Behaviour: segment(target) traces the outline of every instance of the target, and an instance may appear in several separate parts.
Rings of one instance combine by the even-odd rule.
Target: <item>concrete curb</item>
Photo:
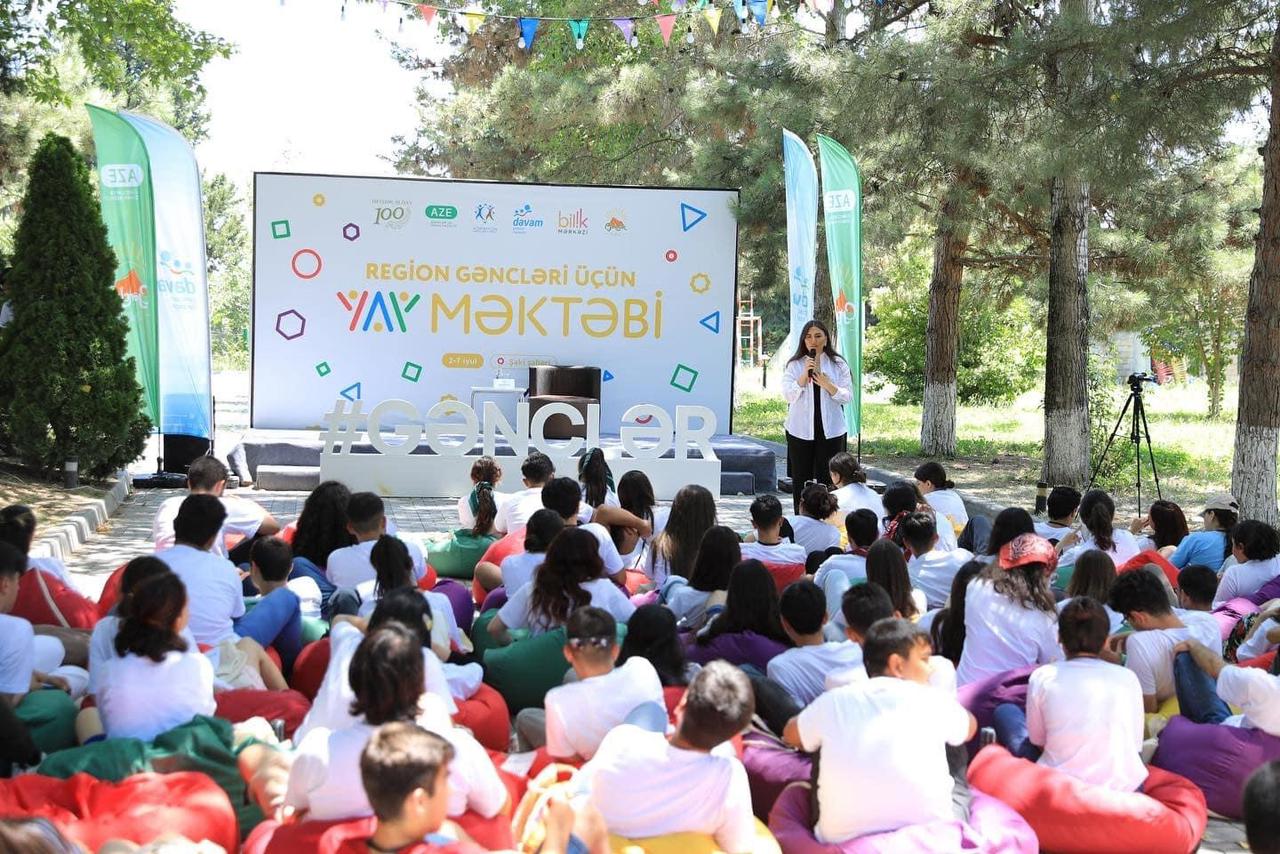
[[[42,524],[38,529],[39,535],[30,552],[32,557],[52,557],[65,562],[71,554],[97,533],[98,528],[112,516],[131,491],[131,480],[126,472],[120,472],[105,496],[74,512],[57,524],[48,525]]]

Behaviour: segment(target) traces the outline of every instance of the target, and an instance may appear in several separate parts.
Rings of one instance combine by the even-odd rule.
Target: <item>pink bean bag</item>
[[[165,774],[139,773],[114,783],[99,780],[86,773],[77,773],[65,779],[31,774],[0,782],[0,817],[44,817],[70,838],[94,852],[110,839],[122,839],[143,845],[162,835],[175,832],[193,841],[209,840],[232,852],[238,845],[237,819],[227,794],[212,779],[202,773],[185,771]]]
[[[980,792],[973,792],[968,821],[938,821],[860,837],[837,844],[820,843],[813,835],[810,801],[810,787],[806,784],[795,784],[786,788],[777,799],[769,816],[768,825],[785,854],[903,854],[973,852],[988,854],[1035,854],[1039,849],[1035,833],[1020,816],[1001,802]]]
[[[330,658],[330,640],[326,637],[304,646],[296,658],[290,680],[290,687],[299,692],[309,700],[313,702],[327,670]]]
[[[310,701],[297,690],[271,691],[245,689],[217,692],[214,697],[216,705],[215,716],[236,723],[260,716],[268,720],[283,719],[285,736],[290,737],[301,724],[310,708]]]
[[[1243,818],[1243,788],[1250,774],[1263,764],[1280,758],[1280,739],[1259,730],[1211,724],[1198,724],[1180,716],[1174,716],[1160,734],[1158,747],[1151,761],[1152,765],[1187,778],[1202,790],[1209,808],[1219,814],[1232,818]]]
[[[1190,780],[1157,767],[1151,768],[1141,792],[1117,792],[1084,783],[1060,771],[1015,757],[998,744],[983,748],[969,765],[968,779],[970,787],[996,797],[1022,816],[1035,831],[1042,850],[1059,854],[1098,854],[1140,852],[1147,854],[1188,854],[1196,849],[1208,823],[1205,796]]]
[[[505,751],[509,748],[510,726],[510,716],[507,704],[500,693],[490,685],[482,684],[477,692],[470,698],[457,702],[458,711],[453,718],[454,722],[471,730],[477,740],[488,749],[498,751]]]

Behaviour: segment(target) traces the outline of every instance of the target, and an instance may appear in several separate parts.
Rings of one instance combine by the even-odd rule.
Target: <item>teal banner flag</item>
[[[847,429],[851,436],[860,433],[862,367],[861,363],[863,324],[861,225],[862,201],[860,173],[854,159],[844,147],[828,136],[817,136],[822,177],[824,216],[828,262],[835,313],[837,348],[848,361],[853,380],[853,399],[845,409]]]

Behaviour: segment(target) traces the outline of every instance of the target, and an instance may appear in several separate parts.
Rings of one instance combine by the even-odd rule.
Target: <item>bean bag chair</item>
[[[1212,724],[1198,724],[1180,716],[1172,717],[1161,732],[1157,749],[1151,760],[1152,765],[1185,777],[1198,786],[1204,794],[1208,807],[1216,813],[1231,818],[1243,818],[1243,787],[1251,773],[1263,764],[1280,758],[1280,739],[1260,730]]]
[[[480,612],[483,613],[490,610],[498,610],[509,600],[506,592],[505,587],[499,586],[486,594],[483,599],[483,603],[480,607]]]
[[[1171,563],[1156,550],[1147,550],[1139,553],[1116,568],[1117,574],[1142,568],[1148,564],[1156,564],[1164,574],[1170,585],[1176,590],[1178,585],[1178,577],[1179,569]]]
[[[470,730],[478,741],[487,749],[504,752],[508,749],[510,742],[510,716],[507,705],[500,693],[490,685],[482,684],[476,693],[468,699],[457,701],[458,712],[453,716],[454,723]]]
[[[1204,794],[1189,780],[1160,768],[1151,768],[1141,792],[1117,792],[1089,785],[1059,771],[1014,756],[997,744],[984,747],[968,766],[969,786],[998,798],[1024,818],[1037,835],[1042,850],[1047,852],[1093,854],[1142,851],[1146,854],[1186,854],[1196,849],[1208,823]]]
[[[313,702],[325,675],[330,659],[330,639],[324,638],[303,647],[295,661],[290,680],[290,687],[301,693],[309,702]]]
[[[1227,601],[1216,607],[1211,614],[1218,623],[1221,637],[1225,642],[1241,619],[1258,612],[1259,606],[1253,603],[1249,598],[1238,597]]]
[[[353,821],[334,820],[330,821],[306,821],[282,823],[274,820],[260,822],[247,837],[241,849],[241,854],[293,854],[293,852],[318,851],[320,839],[331,827],[359,823],[362,828],[368,823],[369,819],[357,819]]]
[[[633,839],[626,838],[613,834],[609,834],[610,850],[615,854],[718,854],[722,851],[710,835],[694,833],[678,833],[664,836]],[[765,825],[757,820],[755,824],[756,836],[749,854],[780,854],[785,849],[779,848],[779,842]]]
[[[25,619],[34,625],[65,626],[73,628],[92,630],[99,618],[98,605],[52,574],[38,570],[30,570],[23,573],[20,579],[17,598],[9,614]]]
[[[803,563],[791,564],[785,564],[764,562],[764,565],[773,578],[779,594],[789,585],[805,574],[806,568]]]
[[[1038,665],[1029,665],[957,688],[957,700],[974,715],[979,728],[993,726],[993,714],[996,707],[1009,702],[1025,709],[1028,681],[1031,673]],[[976,738],[970,745],[976,745]]]
[[[743,764],[746,770],[751,793],[753,811],[757,817],[767,821],[777,799],[790,784],[798,782],[807,782],[812,779],[813,765],[811,756],[792,749],[775,737],[762,732],[750,731],[743,736]]]
[[[982,852],[986,854],[1034,854],[1040,849],[1035,833],[1020,816],[999,800],[973,791],[968,821],[938,821],[860,837],[837,844],[821,843],[814,837],[809,785],[800,784],[787,787],[777,799],[769,816],[768,826],[786,854],[900,854],[968,852]]]
[[[214,697],[216,705],[215,716],[236,723],[260,716],[268,720],[283,719],[285,736],[290,737],[301,724],[311,706],[310,700],[297,690],[269,691],[246,689],[217,692]]]
[[[480,560],[500,567],[505,558],[515,554],[520,554],[524,552],[524,527],[509,532],[488,546]]]
[[[465,634],[470,634],[475,615],[475,609],[470,592],[465,585],[455,580],[446,578],[437,582],[432,591],[446,596],[449,600],[459,629]]]
[[[0,781],[0,816],[44,817],[53,823],[63,834],[94,852],[109,840],[118,838],[143,845],[164,834],[177,833],[193,841],[209,840],[229,851],[235,851],[238,841],[236,814],[225,792],[209,777],[199,772],[181,772],[170,774],[142,773],[117,782],[103,782],[81,772],[64,779],[33,774]]]
[[[625,573],[625,581],[624,585],[628,595],[634,595],[638,593],[640,588],[650,581],[649,577],[639,570],[627,569]]]
[[[674,725],[674,711],[687,689],[683,686],[667,686],[663,688],[664,702],[668,715],[669,721]]]
[[[1257,591],[1253,595],[1246,597],[1256,605],[1261,606],[1271,599],[1280,598],[1280,576],[1276,576],[1267,582]]]
[[[112,572],[102,590],[97,605],[99,617],[106,616],[119,600],[123,572],[128,563],[119,566]]]
[[[33,744],[43,753],[48,754],[76,746],[77,741],[75,731],[75,721],[79,710],[75,702],[62,690],[44,689],[27,693],[14,708],[15,714],[27,731]]]
[[[461,528],[452,532],[448,539],[425,542],[425,556],[430,565],[435,568],[440,577],[469,580],[473,577],[476,564],[480,561],[490,546],[499,540],[496,534],[475,536],[469,528]]]
[[[745,632],[721,634],[705,645],[697,643],[693,635],[686,635],[686,654],[689,661],[704,664],[717,659],[723,659],[738,666],[750,664],[757,668],[761,674],[766,673],[768,663],[773,657],[785,651],[788,647],[777,641],[750,631]]]
[[[561,627],[549,632],[518,641],[508,646],[487,649],[483,655],[484,680],[501,694],[511,714],[515,714],[524,708],[542,707],[546,691],[561,684],[569,666],[563,655],[563,648],[566,642],[565,630]]]
[[[470,637],[475,655],[483,660],[484,655],[488,650],[497,648],[497,644],[488,631],[488,626],[497,613],[497,609],[490,610],[485,609],[474,620]]]
[[[278,538],[291,545],[297,529],[297,523],[296,520],[289,523],[277,534]]]
[[[435,569],[429,563],[424,566],[424,574],[418,581],[418,587],[420,590],[429,591],[433,589],[439,581],[438,575]]]
[[[280,656],[273,646],[267,646],[264,650],[266,654],[279,670],[280,669],[283,673],[283,664]]]
[[[1270,672],[1278,650],[1272,650],[1259,656],[1243,661],[1238,662],[1239,666],[1246,667],[1253,667],[1269,671]]]

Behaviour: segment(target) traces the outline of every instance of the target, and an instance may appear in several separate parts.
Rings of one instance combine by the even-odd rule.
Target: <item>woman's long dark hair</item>
[[[1056,614],[1056,604],[1046,574],[1046,565],[1037,563],[1028,564],[1008,570],[1002,569],[997,560],[988,565],[981,576],[991,581],[995,592],[1015,602],[1028,610],[1039,610],[1052,614]]]
[[[325,568],[328,556],[334,551],[354,544],[355,540],[347,528],[347,507],[351,494],[349,489],[340,482],[331,480],[321,483],[307,496],[297,522],[292,542],[293,556],[305,558],[320,568]]]
[[[716,524],[716,506],[714,498],[706,488],[694,483],[681,488],[674,498],[666,528],[654,541],[655,554],[660,555],[666,560],[671,574],[689,578],[699,546],[705,533]]]
[[[1233,547],[1231,533],[1233,528],[1238,524],[1238,515],[1230,510],[1210,509],[1204,512],[1213,514],[1219,530],[1224,534],[1224,549],[1223,560],[1232,555]]]
[[[0,541],[8,543],[25,555],[29,553],[37,525],[35,513],[30,507],[19,504],[7,506],[0,510]]]
[[[891,540],[883,538],[878,540],[869,548],[866,559],[866,581],[877,583],[887,591],[895,609],[905,619],[912,619],[919,613],[912,597],[912,587],[910,577],[902,548]]]
[[[740,540],[736,532],[725,526],[716,525],[708,529],[703,535],[698,547],[691,574],[688,579],[690,586],[697,590],[710,593],[719,590],[727,590],[732,570],[742,561]]]
[[[954,489],[955,483],[948,479],[944,467],[936,461],[929,461],[916,468],[913,475],[916,481],[931,483],[935,489],[942,490]]]
[[[651,482],[645,474],[638,470],[631,470],[622,475],[617,484],[616,493],[620,507],[638,518],[652,523],[654,518],[653,509],[657,504]],[[615,545],[620,549],[624,546],[625,528],[620,526],[612,526],[610,533]]]
[[[188,645],[175,628],[187,602],[187,594],[184,584],[178,576],[170,572],[147,578],[137,585],[126,599],[114,645],[120,657],[132,653],[160,663],[170,651],[187,651]]]
[[[971,581],[983,571],[986,565],[975,560],[964,564],[953,578],[947,606],[936,615],[931,627],[931,632],[934,649],[941,655],[958,665],[962,654],[966,637],[965,620],[965,610],[968,587]]]
[[[993,556],[998,555],[1000,548],[1022,534],[1034,533],[1034,521],[1029,513],[1025,509],[1017,507],[1009,507],[1000,511],[993,521],[985,553]]]
[[[782,628],[779,611],[779,599],[773,577],[760,561],[752,559],[743,561],[733,568],[730,577],[724,609],[713,620],[707,630],[697,637],[698,645],[706,645],[719,635],[751,631],[791,647],[791,642]]]
[[[1110,552],[1115,548],[1114,533],[1114,522],[1115,506],[1109,495],[1103,490],[1093,489],[1086,492],[1082,498],[1079,510],[1080,519],[1093,538],[1095,543],[1100,550]]]
[[[831,333],[823,323],[815,319],[805,323],[799,335],[795,352],[788,360],[788,364],[802,359],[808,356],[808,349],[805,345],[805,337],[810,329],[816,327],[822,330],[826,337],[826,344],[823,351],[830,359],[844,361],[843,357],[835,350]]]
[[[486,481],[475,483],[469,500],[475,521],[471,530],[472,535],[478,537],[491,533],[498,509],[495,498],[493,483]]]
[[[1178,504],[1167,500],[1156,500],[1151,506],[1148,513],[1153,531],[1152,539],[1157,550],[1169,546],[1177,546],[1189,533],[1186,516]],[[1106,602],[1105,598],[1098,601]]]
[[[591,532],[574,527],[567,527],[556,536],[549,546],[543,563],[533,577],[530,605],[530,618],[539,617],[552,628],[563,625],[573,611],[590,603],[591,595],[580,585],[601,576],[603,563],[599,555],[599,543]]]
[[[584,502],[594,508],[605,503],[612,480],[612,473],[602,450],[598,447],[589,449],[579,458],[578,469],[578,479],[584,489]]]
[[[647,659],[655,668],[664,687],[687,685],[685,676],[686,660],[683,646],[678,635],[676,617],[670,609],[658,604],[650,604],[638,607],[627,623],[627,634],[621,648],[617,664],[622,665],[631,657],[641,657]]]
[[[414,584],[412,559],[405,543],[395,536],[383,533],[375,543],[368,557],[375,571],[375,598],[380,598],[390,591],[405,587],[410,587]]]
[[[363,717],[368,724],[377,726],[394,721],[413,721],[419,713],[419,702],[425,684],[423,655],[419,635],[393,620],[370,632],[359,644],[350,663],[348,681],[355,696],[349,711],[354,717]]]
[[[1108,601],[1111,589],[1117,577],[1115,563],[1107,553],[1097,549],[1089,549],[1077,557],[1066,592],[1070,598],[1085,596],[1104,603]]]

